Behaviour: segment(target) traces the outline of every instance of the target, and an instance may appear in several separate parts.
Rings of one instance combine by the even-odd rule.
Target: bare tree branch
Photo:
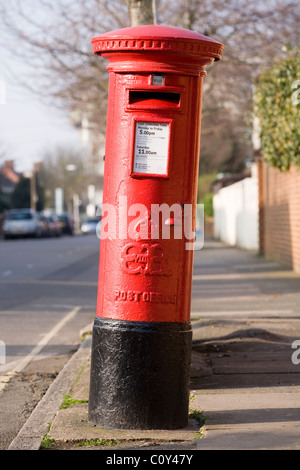
[[[202,160],[219,160],[209,148],[216,138],[216,128],[220,136],[219,149],[225,134],[238,141],[241,161],[249,151],[249,130],[251,121],[253,82],[258,75],[273,62],[275,56],[284,54],[282,45],[294,46],[300,44],[300,3],[295,0],[267,0],[260,2],[253,0],[177,0],[173,2],[166,0],[156,0],[156,9],[153,8],[153,0],[79,0],[75,2],[70,0],[31,0],[27,2],[19,0],[0,0],[0,23],[2,33],[0,39],[20,63],[26,64],[26,73],[19,74],[15,71],[14,78],[48,102],[64,108],[68,112],[77,112],[88,116],[90,123],[99,131],[105,132],[107,89],[108,76],[105,62],[94,56],[90,42],[91,38],[108,31],[136,24],[156,23],[155,12],[157,16],[157,22],[191,29],[214,38],[226,45],[222,60],[217,67],[208,67],[203,100],[203,121],[202,132],[205,138]],[[235,130],[229,133],[229,127]]]

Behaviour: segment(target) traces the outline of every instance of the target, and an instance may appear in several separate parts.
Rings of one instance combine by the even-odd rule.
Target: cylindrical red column
[[[195,209],[198,179],[202,86],[206,65],[221,58],[223,46],[211,39],[194,32],[172,27],[152,25],[125,29],[107,33],[92,40],[94,52],[109,60],[109,89],[102,215],[97,315],[94,321],[89,414],[91,420],[103,426],[117,428],[178,428],[187,425],[188,414],[190,357],[192,335],[190,318],[193,254],[186,236],[187,208]]]

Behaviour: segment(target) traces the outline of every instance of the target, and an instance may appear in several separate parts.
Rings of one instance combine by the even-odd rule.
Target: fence
[[[259,250],[259,216],[258,193],[258,187],[257,168],[255,164],[252,169],[252,173],[251,177],[246,178],[229,186],[222,188],[215,194],[213,199],[214,213],[214,237],[229,245],[236,246],[250,250]]]

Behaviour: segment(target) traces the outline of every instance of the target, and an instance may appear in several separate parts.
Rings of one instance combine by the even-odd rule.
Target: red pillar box
[[[223,45],[205,36],[179,28],[151,25],[117,30],[92,39],[94,52],[108,60],[109,88],[100,252],[99,280],[97,314],[94,322],[89,407],[90,421],[109,428],[154,429],[173,429],[187,426],[188,416],[190,359],[192,335],[190,317],[193,253],[186,235],[186,223],[191,207],[193,225],[197,193],[202,87],[205,66],[222,57]]]

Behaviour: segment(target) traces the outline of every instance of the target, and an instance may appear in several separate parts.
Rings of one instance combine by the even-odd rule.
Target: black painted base
[[[190,367],[192,333],[190,323],[133,322],[129,321],[120,321],[96,317],[94,322],[92,352],[89,406],[89,418],[94,424],[111,429],[178,429],[186,426],[188,422]]]

